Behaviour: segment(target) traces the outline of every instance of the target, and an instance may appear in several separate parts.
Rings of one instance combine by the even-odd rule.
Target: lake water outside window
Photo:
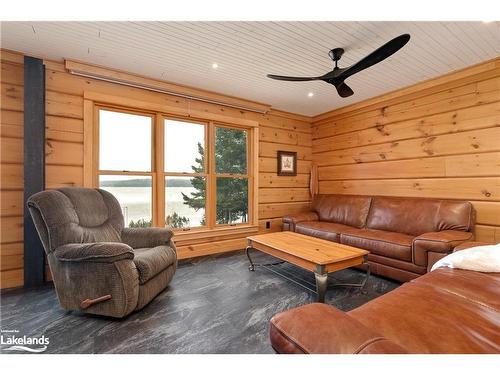
[[[165,215],[166,224],[175,228],[197,227],[206,225],[205,210],[205,206],[206,178],[202,176],[192,177],[173,177],[165,177],[166,210]]]
[[[99,178],[99,187],[104,190],[108,191],[116,197],[122,210],[126,227],[148,227],[152,225],[152,178],[148,176],[133,176],[101,175]]]

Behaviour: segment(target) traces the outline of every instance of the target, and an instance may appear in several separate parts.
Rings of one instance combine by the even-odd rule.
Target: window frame
[[[156,177],[154,172],[156,167],[155,153],[156,137],[155,130],[156,116],[154,113],[127,108],[102,105],[98,104],[94,108],[95,127],[94,138],[95,145],[93,158],[95,167],[94,180],[94,187],[100,187],[100,176],[104,175],[115,176],[146,176],[151,178],[151,217],[152,227],[157,226],[156,217],[157,217],[155,203],[155,198],[157,194],[155,181]],[[142,116],[151,118],[151,140],[150,171],[116,170],[100,170],[100,118],[99,113],[101,110]],[[125,226],[129,225],[125,222]]]
[[[205,158],[205,172],[207,187],[205,213],[207,220],[207,225],[203,226],[184,228],[173,228],[177,235],[186,238],[201,238],[221,235],[223,233],[234,231],[239,233],[243,230],[255,231],[258,227],[258,201],[257,197],[258,185],[258,122],[254,121],[226,116],[206,114],[206,118],[199,116],[195,117],[187,113],[180,114],[170,113],[155,105],[141,107],[144,102],[126,98],[125,103],[133,102],[133,106],[125,106],[112,103],[124,98],[110,97],[111,104],[101,100],[97,101],[91,100],[92,95],[85,93],[84,98],[84,186],[99,187],[99,176],[104,174],[115,175],[139,175],[152,176],[152,226],[159,227],[165,227],[165,210],[166,204],[165,177],[172,176],[180,176],[201,175],[196,173],[168,172],[164,170],[165,147],[164,142],[165,120],[169,119],[205,125],[205,149],[209,151]],[[152,159],[150,172],[110,171],[102,171],[98,169],[99,161],[99,109],[142,115],[151,116],[152,120]],[[246,178],[248,182],[248,221],[243,223],[216,224],[216,181],[218,177]],[[215,174],[215,131],[216,127],[223,127],[247,131],[246,153],[247,163],[247,175],[229,174]],[[103,94],[95,94],[101,99]]]
[[[250,143],[251,137],[250,130],[247,128],[238,127],[216,122],[213,122],[213,132],[212,137],[213,149],[210,155],[212,159],[211,165],[213,169],[212,171],[213,185],[213,192],[215,201],[214,204],[214,227],[233,227],[247,224],[247,222],[241,223],[217,224],[216,220],[217,200],[217,178],[230,178],[247,179],[247,191],[248,199],[247,203],[248,211],[247,215],[249,224],[251,216],[251,197],[250,199],[251,191],[250,174],[249,172],[251,167],[250,148]],[[246,174],[232,173],[220,173],[216,171],[215,150],[215,145],[216,129],[219,128],[224,128],[240,130],[246,132]]]
[[[158,192],[166,190],[165,179],[168,177],[188,177],[201,176],[205,177],[206,188],[205,205],[205,216],[207,219],[207,224],[201,226],[182,228],[172,228],[173,230],[186,232],[187,231],[210,228],[209,221],[209,212],[211,209],[208,203],[209,168],[209,164],[207,152],[209,144],[208,134],[209,130],[209,122],[201,120],[197,120],[190,118],[187,119],[182,117],[163,114],[159,114],[162,120],[160,125],[162,137],[160,148],[162,155],[162,163],[161,168],[158,168],[159,173]],[[166,123],[169,120],[198,124],[204,127],[204,148],[205,152],[204,161],[204,173],[184,172],[168,172],[164,164],[166,147],[164,143]],[[158,218],[160,225],[158,226],[166,226],[165,220],[166,216],[167,201],[165,192],[158,208],[163,214],[163,218]]]

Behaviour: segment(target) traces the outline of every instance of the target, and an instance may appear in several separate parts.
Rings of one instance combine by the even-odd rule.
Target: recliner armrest
[[[121,237],[122,241],[130,246],[134,249],[139,248],[149,248],[164,245],[171,245],[170,242],[174,234],[172,230],[168,228],[159,228],[152,227],[148,228],[125,228],[122,230]]]
[[[473,233],[453,230],[445,230],[438,232],[431,232],[423,234],[415,238],[412,245],[413,257],[413,262],[417,265],[428,267],[428,251],[447,254],[452,252],[455,247],[464,242],[470,241],[473,237]]]
[[[71,243],[58,247],[54,252],[55,257],[60,261],[65,262],[83,262],[106,263],[111,263],[126,259],[134,259],[134,254],[132,248],[124,243],[112,242],[102,242],[98,243]]]
[[[407,353],[404,348],[373,331],[347,314],[328,305],[319,303],[314,303],[295,308],[275,315],[271,320],[270,335],[272,346],[278,353],[291,354],[346,354]]]
[[[311,212],[298,213],[300,214],[292,215],[288,215],[283,217],[282,220],[285,226],[289,225],[288,226],[288,228],[284,228],[284,229],[288,229],[292,231],[295,231],[295,225],[300,222],[309,221],[315,221],[319,220],[319,217],[317,213],[313,211],[309,211]]]

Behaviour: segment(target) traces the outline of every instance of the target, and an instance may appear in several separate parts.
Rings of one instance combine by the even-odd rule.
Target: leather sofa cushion
[[[314,221],[309,221],[307,222],[296,223],[296,232],[299,233],[335,242],[340,242],[340,233],[353,233],[357,229],[346,225],[326,222]]]
[[[475,211],[471,202],[465,201],[441,200],[439,208],[435,218],[435,231],[453,230],[464,231],[472,231],[475,220]]]
[[[287,215],[282,218],[283,226],[283,230],[286,230],[295,231],[296,224],[300,222],[311,221],[318,221],[319,218],[317,213],[313,211],[308,211],[310,212],[304,212],[292,215]]]
[[[365,304],[347,314],[378,332],[383,332],[385,337],[400,345],[412,353],[446,353],[450,354],[471,353],[498,353],[500,349],[500,334],[498,328],[499,311],[492,306],[482,302],[475,297],[469,299],[468,297],[481,290],[483,286],[474,287],[484,283],[483,274],[471,271],[465,271],[464,280],[455,279],[455,277],[443,277],[441,268],[426,275],[426,283],[420,282],[420,278],[416,281],[405,284],[395,290]],[[489,274],[487,282],[493,289],[489,303],[498,300],[498,282],[499,274]],[[461,284],[464,288],[457,295]],[[464,284],[466,278],[471,287]],[[492,278],[497,280],[492,285]]]
[[[340,195],[316,195],[311,206],[313,210],[318,213],[319,220],[322,221],[338,223],[354,227],[361,228],[365,226],[367,216],[369,211],[372,198],[364,196]]]
[[[433,232],[435,227],[434,223],[434,219],[440,204],[438,200],[432,200],[405,198],[383,197],[374,197],[369,215],[367,221],[367,228],[410,234],[417,236],[423,233],[429,232]]]
[[[500,313],[500,300],[497,293],[500,289],[500,273],[490,273],[474,272],[466,270],[443,267],[411,281],[418,284],[427,285],[438,289],[442,289],[475,303],[483,304],[491,307]]]
[[[168,246],[157,246],[152,248],[144,248],[134,249],[134,261],[139,273],[139,280],[140,284],[144,284],[169,266],[176,263],[176,252]]]
[[[359,229],[350,233],[346,233],[341,235],[340,243],[368,250],[372,253],[396,259],[407,261],[412,261],[412,252],[411,247],[414,237],[412,236],[400,233],[368,229]]]
[[[368,228],[403,233],[417,236],[424,233],[447,230],[453,230],[470,231],[474,219],[474,212],[470,202],[462,201],[452,201],[432,199],[387,197],[374,197],[367,220],[366,227]]]

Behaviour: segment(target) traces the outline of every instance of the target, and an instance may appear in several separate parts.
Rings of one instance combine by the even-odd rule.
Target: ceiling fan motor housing
[[[341,58],[344,52],[344,49],[342,48],[337,48],[330,50],[328,54],[331,59],[336,62],[337,61]]]

